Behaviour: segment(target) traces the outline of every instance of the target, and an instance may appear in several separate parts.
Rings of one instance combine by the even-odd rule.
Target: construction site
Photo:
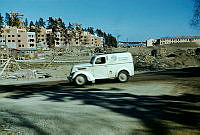
[[[23,80],[27,80],[31,81],[36,80],[40,81],[51,80],[64,80],[69,74],[71,67],[76,64],[85,63],[89,63],[91,56],[100,53],[122,52],[125,51],[131,52],[132,56],[133,56],[134,64],[136,72],[156,71],[174,68],[196,67],[200,66],[199,45],[195,43],[183,43],[181,44],[167,45],[150,47],[134,48],[92,48],[74,47],[70,47],[57,49],[53,49],[48,51],[44,51],[38,54],[38,58],[30,60],[17,60],[11,55],[11,50],[5,48],[1,48],[0,55],[1,56],[0,63],[0,76],[1,82],[11,81],[16,80],[16,81]]]
[[[63,28],[59,25],[63,23],[61,18],[49,19],[56,24],[56,30],[46,28],[38,25],[34,25],[29,27],[25,26],[22,18],[25,15],[16,12],[12,12],[7,15],[10,17],[10,26],[1,27],[0,36],[0,79],[2,83],[7,82],[11,82],[14,80],[36,80],[40,81],[45,80],[54,80],[56,79],[65,80],[71,68],[74,64],[85,63],[89,62],[91,57],[92,56],[99,53],[103,53],[122,52],[127,51],[131,53],[133,57],[133,60],[136,72],[153,71],[163,70],[171,68],[175,68],[196,67],[200,66],[199,50],[200,44],[195,41],[199,41],[199,37],[180,37],[161,39],[163,44],[155,44],[151,46],[136,47],[132,48],[126,47],[119,48],[110,46],[103,45],[110,42],[104,42],[104,38],[83,30],[81,24],[75,24],[74,27],[70,24],[70,28]],[[168,43],[171,41],[169,45],[164,42]],[[175,39],[180,38],[182,39]]]

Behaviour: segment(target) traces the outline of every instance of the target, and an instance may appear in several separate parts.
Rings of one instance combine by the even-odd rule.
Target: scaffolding
[[[5,74],[3,73],[8,74],[6,73],[16,71],[21,69],[19,65],[13,56],[12,51],[12,49],[7,47],[6,45],[1,45],[0,48],[0,77],[1,77]]]

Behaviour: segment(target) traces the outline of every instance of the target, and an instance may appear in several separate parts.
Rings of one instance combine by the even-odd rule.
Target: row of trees
[[[6,13],[5,18],[0,14],[0,27],[1,27],[5,24],[8,26],[14,26],[18,27],[21,25],[22,25],[27,28],[28,31],[35,32],[37,33],[40,32],[40,28],[42,27],[50,29],[52,29],[53,33],[57,32],[61,32],[66,38],[68,40],[69,40],[75,36],[77,32],[80,36],[82,32],[86,31],[92,34],[96,34],[97,36],[105,38],[104,39],[104,45],[117,47],[117,41],[115,37],[111,34],[108,34],[99,29],[94,30],[94,27],[82,28],[80,24],[73,24],[69,23],[68,26],[67,26],[61,18],[57,18],[49,17],[46,21],[42,18],[40,18],[34,22],[32,21],[29,22],[27,18],[23,21],[19,16],[13,16],[11,17],[9,13]],[[52,40],[53,42],[53,39]]]

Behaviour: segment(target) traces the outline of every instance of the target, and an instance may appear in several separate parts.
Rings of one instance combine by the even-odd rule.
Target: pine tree
[[[64,29],[66,29],[65,24],[60,17],[59,19],[58,17],[58,24],[59,28]]]
[[[68,30],[69,29],[74,29],[74,25],[73,25],[69,22]]]
[[[40,18],[38,23],[39,23],[40,28],[41,27],[45,27],[46,24],[43,18]]]
[[[3,26],[4,24],[3,18],[4,18],[1,14],[0,12],[0,26]]]
[[[94,28],[92,27],[88,27],[87,31],[91,34],[94,34]]]
[[[26,17],[24,24],[27,28],[28,26],[28,19]]]
[[[52,29],[54,24],[54,19],[51,17],[49,17],[48,21],[47,19],[48,23],[47,28]]]
[[[33,21],[30,21],[29,27],[30,31],[31,32],[35,32],[34,28],[33,27],[34,25]]]
[[[11,26],[11,17],[9,13],[6,13],[5,20],[6,25]]]
[[[38,21],[36,19],[35,25],[36,27],[40,27],[40,25]]]
[[[96,36],[103,37],[104,34],[103,33],[101,29],[96,29],[95,33],[98,35]]]

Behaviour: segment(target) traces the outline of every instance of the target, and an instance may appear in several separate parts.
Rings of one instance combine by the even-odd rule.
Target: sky
[[[193,16],[193,10],[194,0],[1,0],[0,5],[0,12],[4,17],[6,12],[18,12],[24,14],[24,19],[33,20],[33,21],[37,20],[41,17],[46,20],[50,17],[61,17],[67,26],[69,22],[83,24],[83,28],[92,27],[95,29],[102,29],[105,33],[110,33],[116,37],[118,37],[118,41],[144,41],[151,38],[158,38],[168,36],[200,36],[200,30],[196,30],[190,26],[190,22]]]

